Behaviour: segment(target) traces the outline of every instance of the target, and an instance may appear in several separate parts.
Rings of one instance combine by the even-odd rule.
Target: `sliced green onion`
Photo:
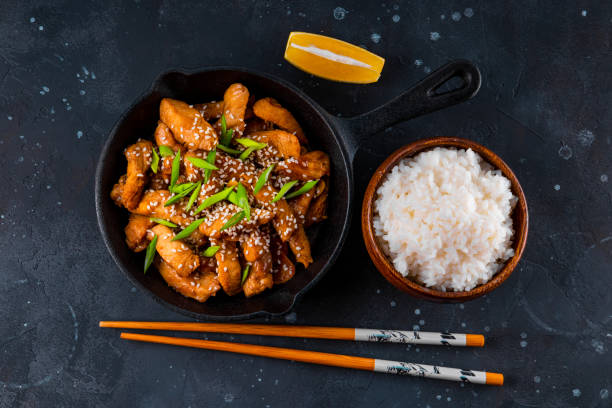
[[[156,234],[148,246],[146,250],[144,269],[143,273],[146,273],[148,269],[151,265],[154,259],[156,252],[156,245],[158,238]]]
[[[205,199],[203,203],[196,209],[195,214],[196,214],[202,211],[206,208],[211,206],[216,203],[226,199],[232,191],[234,187],[233,186],[225,189]]]
[[[228,196],[227,199],[228,201],[237,206],[239,206],[239,203],[237,195],[235,192],[231,192]]]
[[[285,199],[290,199],[296,197],[305,193],[309,191],[317,184],[319,180],[311,180],[306,183],[299,189],[298,190],[286,195]]]
[[[218,251],[220,248],[220,246],[211,246],[201,253],[201,255],[207,257],[211,257],[215,255]]]
[[[205,169],[214,170],[218,170],[218,168],[212,164],[205,160],[200,158],[194,157],[188,157],[187,160],[197,167]]]
[[[206,161],[211,164],[214,165],[216,157],[216,150],[212,149],[214,150],[209,151],[207,155]],[[209,180],[212,173],[212,170],[208,169],[205,170],[204,179],[204,184],[208,183]]]
[[[257,149],[253,147],[249,147],[241,153],[239,157],[240,160],[245,160],[253,151],[257,150]]]
[[[227,126],[225,116],[223,113],[220,119],[221,121],[221,129],[222,133],[225,133],[227,129]]]
[[[256,194],[260,191],[268,180],[269,176],[274,168],[275,164],[271,164],[267,169],[262,172],[258,179],[254,188],[253,193]]]
[[[224,231],[224,230],[234,226],[240,222],[245,216],[245,211],[240,211],[232,216],[221,228],[220,231]]]
[[[189,210],[192,206],[199,195],[202,186],[202,182],[200,181],[199,181],[196,186],[191,195],[186,208],[185,207],[185,211],[189,211]]]
[[[160,158],[156,150],[154,149],[152,149],[153,158],[152,161],[151,166],[150,166],[154,174],[155,173],[156,174],[158,170],[159,162]]]
[[[218,143],[217,148],[229,154],[240,154],[241,152],[241,151],[231,148],[221,144],[219,144]]]
[[[237,186],[236,190],[236,194],[238,203],[237,205],[242,208],[245,212],[246,220],[250,220],[251,209],[250,206],[246,189],[240,182]]]
[[[279,191],[275,196],[271,202],[273,203],[278,201],[283,198],[288,191],[298,182],[297,180],[293,180],[293,181],[288,182],[282,186],[282,187]]]
[[[225,146],[228,146],[231,142],[234,131],[233,129],[227,129],[226,119],[224,113],[221,117],[221,138],[220,143]]]
[[[206,221],[204,217],[193,222],[188,226],[171,239],[174,241],[185,238],[192,234],[199,226],[202,222]]]
[[[171,191],[177,181],[179,176],[180,170],[180,159],[181,161],[180,154],[180,149],[179,149],[173,160],[172,165],[171,180],[170,187]]]
[[[160,154],[162,157],[166,157],[174,155],[174,151],[168,146],[164,145],[160,145],[162,146],[159,146],[159,150]]]
[[[176,203],[177,202],[181,199],[185,197],[190,192],[185,192],[173,196],[164,203],[164,207],[166,207]]]
[[[235,141],[248,148],[249,147],[253,147],[257,149],[262,149],[267,146],[267,143],[261,143],[249,138],[239,138],[235,139]]]
[[[254,151],[262,149],[266,147],[268,143],[260,143],[248,138],[239,138],[235,141],[248,148],[242,152],[239,157],[242,160],[244,160]]]
[[[162,225],[169,227],[174,228],[178,227],[178,225],[163,219],[152,217],[148,219],[149,220]]]
[[[233,129],[228,129],[222,137],[224,143],[223,144],[227,146],[228,145],[231,143],[234,131]]]
[[[173,196],[165,202],[164,207],[166,207],[170,205],[175,203],[186,196],[194,189],[196,185],[192,183],[192,184],[189,189],[187,189],[184,191],[180,193]]]
[[[243,285],[247,278],[249,274],[250,266],[250,264],[247,264],[242,273],[241,283],[241,287]]]
[[[191,191],[191,188],[195,186],[195,183],[189,182],[185,183],[184,183],[177,185],[176,185],[170,189],[171,192],[175,194],[179,194],[184,192],[187,190]]]

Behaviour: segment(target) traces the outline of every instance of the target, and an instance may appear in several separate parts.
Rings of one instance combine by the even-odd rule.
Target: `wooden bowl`
[[[450,137],[437,137],[417,141],[399,149],[389,156],[378,168],[372,177],[367,187],[363,202],[361,220],[363,237],[369,254],[379,272],[391,283],[398,288],[414,296],[436,302],[461,302],[474,299],[492,291],[508,278],[518,263],[524,251],[528,232],[528,211],[525,196],[518,180],[515,175],[505,162],[493,152],[481,145],[465,139]],[[471,149],[480,155],[483,159],[502,172],[504,176],[510,180],[512,193],[519,199],[512,214],[514,233],[513,241],[514,255],[491,280],[468,291],[455,291],[445,292],[428,288],[421,285],[396,271],[391,261],[382,250],[382,246],[375,234],[373,225],[374,207],[374,202],[379,185],[384,180],[386,175],[399,161],[435,147],[449,147],[461,149]]]

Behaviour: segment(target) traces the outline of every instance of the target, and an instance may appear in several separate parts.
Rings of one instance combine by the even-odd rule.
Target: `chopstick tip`
[[[485,343],[485,339],[483,335],[477,334],[466,334],[466,346],[483,347]]]
[[[503,374],[497,373],[486,372],[486,384],[491,385],[493,385],[502,386],[504,382],[504,378]]]

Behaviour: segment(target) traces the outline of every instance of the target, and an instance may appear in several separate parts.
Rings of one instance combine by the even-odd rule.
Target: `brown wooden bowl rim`
[[[361,219],[363,238],[368,252],[377,269],[392,284],[402,290],[418,297],[436,301],[458,302],[473,299],[490,292],[499,286],[510,276],[524,252],[528,231],[528,211],[525,195],[517,178],[508,165],[498,156],[487,148],[471,140],[455,137],[435,137],[420,140],[401,147],[395,151],[377,168],[369,182],[363,200]],[[375,234],[373,224],[374,200],[378,187],[390,169],[396,165],[400,160],[436,147],[452,147],[465,149],[469,148],[480,155],[483,159],[496,168],[502,171],[502,174],[510,180],[512,193],[519,199],[513,211],[524,211],[523,221],[520,226],[513,225],[515,232],[514,240],[518,239],[514,256],[507,261],[501,270],[496,273],[491,280],[469,291],[445,292],[425,287],[406,277],[397,272],[390,260],[384,253]]]

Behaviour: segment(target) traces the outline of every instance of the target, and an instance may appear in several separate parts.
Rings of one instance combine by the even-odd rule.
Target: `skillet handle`
[[[385,104],[369,112],[347,119],[346,122],[353,134],[359,139],[367,135],[373,134],[397,123],[451,106],[470,99],[477,93],[481,85],[481,75],[477,67],[467,60],[455,60],[445,65],[433,72],[424,79],[411,88]],[[462,79],[462,84],[448,91],[441,91],[440,88],[454,78]]]

